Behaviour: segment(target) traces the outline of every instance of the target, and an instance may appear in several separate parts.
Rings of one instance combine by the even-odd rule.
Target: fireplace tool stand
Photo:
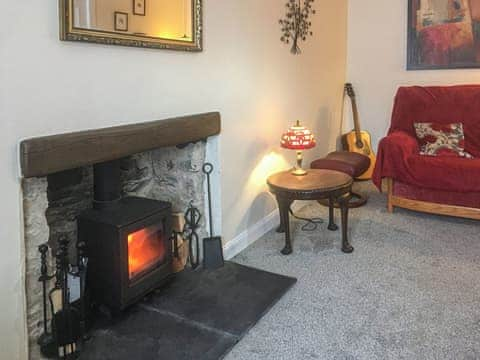
[[[75,359],[81,346],[81,342],[84,338],[86,331],[85,321],[86,317],[85,294],[85,283],[86,265],[85,246],[81,243],[77,244],[78,265],[74,272],[68,260],[68,253],[69,241],[63,236],[59,241],[59,245],[55,255],[55,272],[52,276],[48,274],[47,256],[49,249],[48,245],[44,244],[39,247],[41,261],[39,280],[42,284],[43,308],[43,332],[38,340],[41,352],[46,358],[67,359]],[[69,281],[69,274],[80,279],[80,299],[75,306],[71,303]],[[48,282],[55,278],[55,284],[52,290],[47,291]],[[51,322],[48,317],[48,308],[50,308],[51,316]],[[50,331],[48,326],[50,321]]]

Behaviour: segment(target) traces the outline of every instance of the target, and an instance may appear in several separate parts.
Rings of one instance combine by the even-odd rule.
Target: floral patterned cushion
[[[435,156],[449,156],[469,158],[474,158],[469,153],[465,151],[465,141],[463,127],[462,123],[441,124],[431,123],[414,123],[416,134],[421,146],[420,153],[422,155]]]

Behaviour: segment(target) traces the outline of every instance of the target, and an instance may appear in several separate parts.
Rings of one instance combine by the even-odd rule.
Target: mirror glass
[[[183,45],[191,50],[201,50],[201,26],[199,17],[201,13],[201,0],[60,0],[64,2],[63,40],[91,41],[108,43],[120,45],[175,48],[175,44]],[[166,46],[161,46],[162,40],[166,41]],[[119,39],[119,41],[108,41],[108,39]],[[135,40],[141,41],[135,44]],[[85,36],[75,36],[80,34]]]

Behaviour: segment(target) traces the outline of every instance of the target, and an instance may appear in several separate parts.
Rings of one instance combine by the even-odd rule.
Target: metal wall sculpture
[[[307,37],[313,35],[313,33],[310,29],[312,24],[309,17],[316,12],[312,7],[314,0],[303,0],[303,5],[301,0],[289,0],[286,4],[287,11],[285,17],[279,21],[282,33],[281,41],[287,44],[292,44],[291,51],[292,54],[300,54],[301,50],[299,46],[299,41],[306,41]]]

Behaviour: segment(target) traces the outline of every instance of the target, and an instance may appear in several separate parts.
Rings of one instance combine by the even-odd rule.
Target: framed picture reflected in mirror
[[[146,16],[146,3],[145,5],[146,0],[133,0],[133,14],[135,15]]]
[[[114,27],[115,31],[120,31],[124,32],[128,31],[128,13],[120,12],[116,11],[118,12],[114,12]]]

